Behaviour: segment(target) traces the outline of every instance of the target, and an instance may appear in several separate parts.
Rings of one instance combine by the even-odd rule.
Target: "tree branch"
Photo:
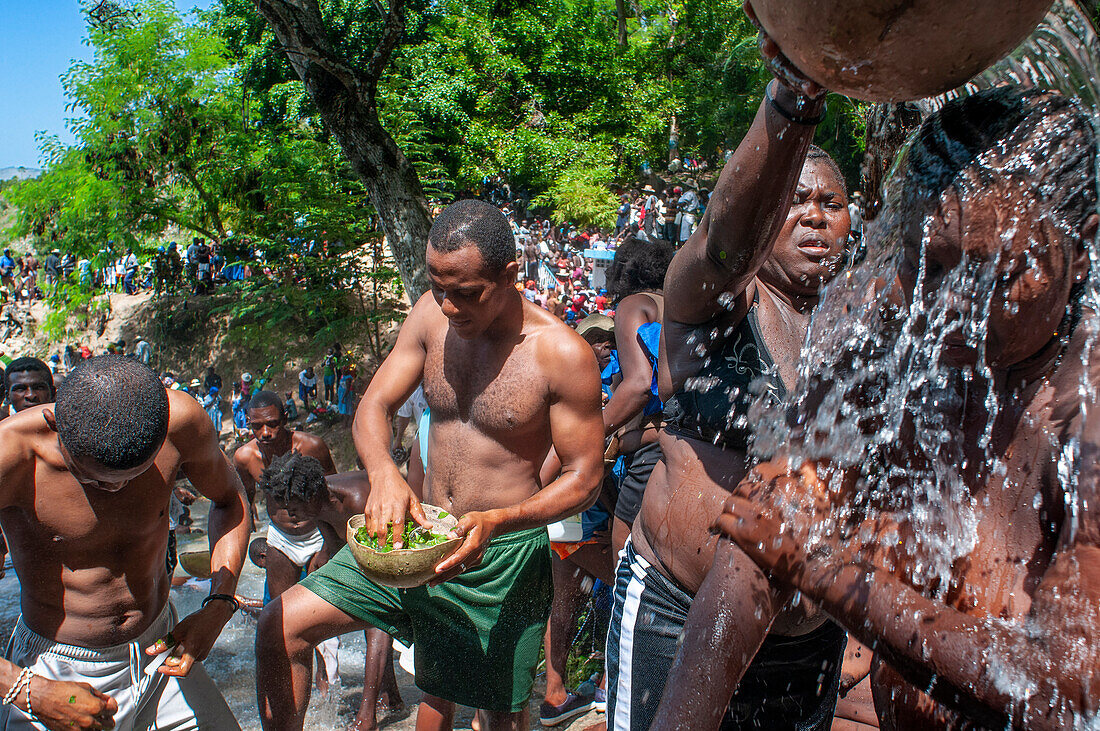
[[[404,34],[405,28],[404,8],[405,0],[390,0],[390,12],[384,16],[383,23],[382,35],[375,48],[366,70],[366,75],[370,82],[369,92],[372,97],[382,73],[388,64],[393,52],[400,42]]]
[[[281,47],[296,72],[304,79],[313,65],[331,75],[352,92],[359,94],[366,80],[362,75],[339,58],[328,35],[316,0],[256,0],[257,10],[264,16],[275,31]]]
[[[390,0],[388,12],[380,0],[373,0],[383,22],[381,36],[365,69],[360,71],[343,62],[339,57],[328,35],[316,0],[256,0],[257,9],[272,26],[283,50],[299,75],[304,79],[310,72],[311,65],[325,71],[367,103],[372,104],[377,85],[394,51],[400,43],[405,31],[404,0]]]

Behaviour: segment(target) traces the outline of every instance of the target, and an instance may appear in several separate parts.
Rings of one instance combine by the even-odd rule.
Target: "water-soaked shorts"
[[[426,693],[470,707],[501,712],[524,711],[531,694],[553,594],[549,543],[545,527],[506,534],[490,541],[480,565],[438,586],[397,589],[377,585],[362,573],[346,545],[329,562],[302,581],[301,585],[342,611],[384,631],[407,644],[413,644],[417,687]]]
[[[646,559],[636,553],[628,539],[617,567],[613,609],[607,644],[608,699],[607,722],[608,731],[649,731],[680,643],[693,595],[652,567]],[[744,675],[720,725],[721,731],[828,731],[838,699],[841,665],[847,638],[845,630],[829,620],[816,629],[798,637],[769,634]]]

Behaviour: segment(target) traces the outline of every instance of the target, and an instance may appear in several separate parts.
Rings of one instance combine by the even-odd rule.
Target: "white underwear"
[[[268,548],[275,548],[285,555],[298,567],[306,567],[313,556],[321,550],[324,540],[319,530],[315,528],[312,533],[297,536],[284,533],[274,525],[269,525],[267,535]]]

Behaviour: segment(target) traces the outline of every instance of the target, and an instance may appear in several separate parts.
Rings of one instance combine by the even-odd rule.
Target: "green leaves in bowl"
[[[449,540],[447,535],[435,533],[411,520],[407,520],[405,526],[403,548],[413,550],[431,547]],[[380,546],[374,535],[370,534],[366,527],[362,527],[356,530],[355,538],[360,544],[379,552],[384,553],[394,550],[392,526],[388,532],[385,544]]]

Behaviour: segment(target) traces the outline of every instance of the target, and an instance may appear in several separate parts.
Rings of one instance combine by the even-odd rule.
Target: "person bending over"
[[[326,476],[325,467],[315,458],[294,451],[275,458],[263,472],[259,485],[265,494],[284,508],[290,516],[314,522],[330,546],[342,547],[345,543],[347,524],[352,516],[362,514],[370,492],[370,485],[365,471],[358,471]],[[399,691],[393,666],[391,637],[380,630],[371,628],[365,631],[366,653],[363,697],[355,720],[350,728],[354,731],[367,731],[377,728],[377,711],[400,713],[405,708]],[[260,666],[257,672],[265,672]]]
[[[236,729],[238,725],[201,663],[237,607],[233,596],[247,546],[248,516],[242,485],[219,447],[208,418],[191,396],[167,391],[149,368],[124,356],[102,356],[79,363],[62,383],[52,406],[35,406],[0,422],[0,516],[21,586],[21,615],[0,666],[0,688],[11,700],[0,709],[0,728],[111,728]],[[178,622],[170,601],[166,563],[169,500],[177,473],[182,472],[212,503],[209,521],[213,591],[201,609]]]

